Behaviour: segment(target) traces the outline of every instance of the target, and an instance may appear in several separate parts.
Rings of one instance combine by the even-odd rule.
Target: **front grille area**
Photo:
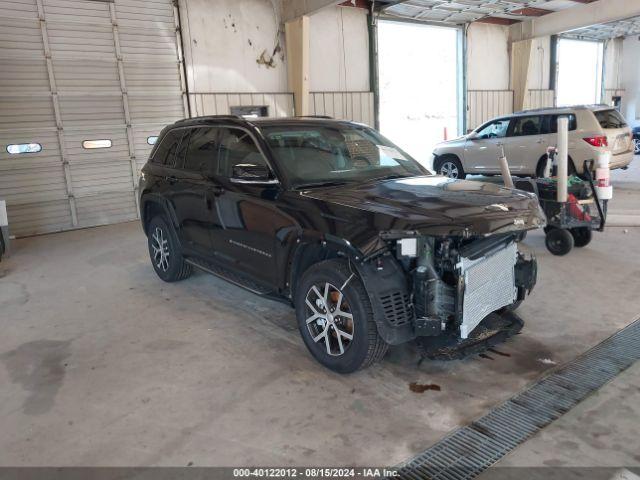
[[[398,291],[380,297],[380,301],[383,308],[386,319],[391,325],[398,326],[409,323],[413,318],[413,308],[411,304],[409,295]]]
[[[471,260],[463,257],[458,265],[464,278],[465,286],[463,305],[463,321],[460,328],[461,339],[467,338],[471,332],[488,314],[514,302],[517,295],[517,289],[515,285],[515,274],[514,269],[517,259],[517,247],[514,242],[498,251],[476,260]]]

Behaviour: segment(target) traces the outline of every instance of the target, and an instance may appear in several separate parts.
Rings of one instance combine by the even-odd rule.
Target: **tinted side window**
[[[172,130],[164,136],[155,153],[152,159],[152,163],[168,166],[174,166],[175,154],[179,144],[183,131],[181,130]]]
[[[506,136],[507,131],[509,124],[509,119],[502,119],[490,123],[484,126],[477,132],[477,136],[482,139],[495,138],[501,138]]]
[[[511,134],[510,136],[522,136],[535,135],[540,134],[541,130],[541,116],[533,116],[531,117],[519,117],[515,118]]]
[[[218,136],[219,128],[210,127],[194,129],[191,134],[184,168],[189,170],[198,171],[216,172],[217,166],[217,160],[219,145]]]
[[[192,130],[193,129],[182,129],[181,131],[183,134],[182,139],[176,152],[175,159],[176,157],[175,166],[178,168],[186,168],[185,164],[185,160],[187,149],[189,145],[189,140]]]
[[[557,122],[559,115],[544,115],[542,123],[542,129],[541,133],[546,134],[553,134],[557,133]],[[569,115],[562,115],[564,116],[568,116],[569,120],[569,130],[576,130],[577,124],[575,115],[571,114]]]
[[[223,176],[231,177],[234,165],[243,164],[262,165],[267,166],[266,161],[250,135],[245,131],[238,129],[221,129],[219,156],[218,159],[218,173]]]

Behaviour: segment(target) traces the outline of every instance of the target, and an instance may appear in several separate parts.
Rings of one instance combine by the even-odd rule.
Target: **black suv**
[[[300,118],[247,120],[231,115],[185,119],[163,129],[140,176],[141,221],[146,234],[153,267],[161,279],[169,282],[187,278],[195,266],[262,295],[284,299],[295,307],[300,333],[311,354],[326,367],[341,373],[353,372],[382,358],[388,347],[420,337],[453,334],[465,339],[492,311],[518,306],[536,282],[535,258],[527,258],[518,251],[517,242],[527,230],[543,226],[546,221],[534,195],[493,184],[454,180],[434,175],[377,132],[361,124],[322,118]]]

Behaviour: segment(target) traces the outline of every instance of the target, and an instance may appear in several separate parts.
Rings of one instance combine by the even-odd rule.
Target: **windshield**
[[[262,128],[262,132],[280,167],[284,172],[294,188],[346,183],[388,178],[397,178],[429,174],[414,159],[370,128],[336,124],[329,126],[322,125],[306,126],[272,126]]]

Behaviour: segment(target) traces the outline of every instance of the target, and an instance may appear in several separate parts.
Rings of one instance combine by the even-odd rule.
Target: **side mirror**
[[[268,167],[265,165],[247,164],[238,164],[233,166],[232,170],[231,181],[235,183],[276,183],[278,182],[271,177],[271,173]]]

